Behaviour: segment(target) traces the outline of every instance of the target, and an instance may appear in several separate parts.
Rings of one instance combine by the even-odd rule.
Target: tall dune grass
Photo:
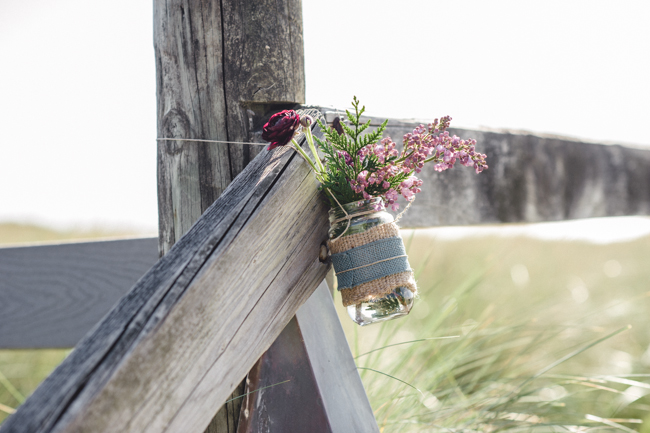
[[[617,244],[599,245],[577,242],[552,242],[526,238],[478,237],[451,241],[438,239],[424,231],[404,231],[411,263],[416,272],[421,294],[408,318],[362,328],[354,325],[336,299],[344,328],[382,432],[525,432],[636,431],[650,433],[650,277],[646,263],[650,253],[650,237]],[[65,356],[68,351],[0,351],[0,423],[39,383]]]
[[[650,238],[620,244],[598,245],[576,242],[550,242],[521,237],[513,238],[488,237],[445,241],[417,232],[405,231],[405,238],[412,266],[416,272],[421,293],[410,317],[365,328],[354,327],[343,310],[339,311],[377,420],[383,432],[428,431],[432,432],[565,431],[648,431],[650,400],[650,335],[648,328],[650,305],[649,271],[645,269],[646,258],[650,256]]]

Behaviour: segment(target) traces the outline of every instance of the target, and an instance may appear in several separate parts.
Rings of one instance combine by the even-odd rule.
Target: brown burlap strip
[[[382,239],[399,236],[399,227],[394,223],[392,222],[376,226],[364,232],[342,237],[334,241],[328,241],[328,245],[332,254],[334,254],[349,250],[349,249],[361,246],[377,240]]]
[[[354,287],[341,290],[342,302],[345,307],[365,302],[382,297],[390,293],[397,287],[406,287],[415,294],[417,293],[417,287],[412,270],[410,271],[383,277]],[[390,238],[399,236],[399,227],[393,222],[374,227],[361,233],[342,237],[333,241],[328,241],[328,245],[332,254],[338,253],[373,242],[380,239]]]
[[[342,289],[340,292],[342,296],[342,303],[344,307],[370,301],[374,299],[380,298],[388,294],[398,287],[406,287],[415,294],[417,293],[417,288],[413,273],[409,271],[403,273],[391,275],[359,285],[355,287],[347,289]]]

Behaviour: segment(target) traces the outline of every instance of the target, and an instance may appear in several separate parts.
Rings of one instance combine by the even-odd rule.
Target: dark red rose
[[[300,124],[300,116],[293,110],[284,110],[275,114],[274,114],[264,126],[263,129],[262,138],[266,141],[271,142],[267,149],[270,150],[278,146],[283,146],[289,143]]]

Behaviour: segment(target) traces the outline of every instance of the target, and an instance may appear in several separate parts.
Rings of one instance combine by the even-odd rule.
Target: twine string
[[[409,257],[406,255],[398,255],[400,256],[396,256],[384,259],[368,264],[349,269],[340,272],[336,272],[335,275],[339,275],[348,272],[356,270],[370,266],[380,263],[404,257]]]
[[[374,210],[368,210],[370,211],[365,211],[351,214],[348,218],[348,216],[336,219],[337,220],[332,221],[332,224],[342,221],[358,216],[366,215],[368,214],[375,213],[378,211]]]
[[[338,236],[330,242],[334,242],[336,241],[340,238],[346,233],[350,226],[351,221],[351,217],[340,203],[332,192],[327,188],[326,188],[334,199],[345,215],[344,219],[348,220],[347,221],[346,229]],[[334,221],[336,222],[340,220],[341,219]]]
[[[397,223],[409,208],[411,205],[415,200],[415,196],[412,197],[414,198],[410,201],[409,202],[402,212],[400,212],[393,222],[396,223]]]
[[[365,211],[351,214],[348,214],[343,207],[329,189],[326,188],[330,194],[334,199],[344,213],[346,217],[339,218],[333,221],[332,224],[345,220],[347,220],[346,228],[341,234],[331,241],[332,242],[336,241],[346,233],[350,227],[351,219],[358,216],[361,216],[377,212],[376,210]],[[409,208],[416,198],[413,196],[413,200],[409,201],[407,205],[402,212],[401,211],[393,221],[395,224],[399,221]]]
[[[269,143],[246,142],[227,141],[217,140],[195,139],[170,138],[169,138],[157,138],[156,141],[174,141],[197,142],[217,143],[230,144],[237,144],[254,145],[265,146]]]

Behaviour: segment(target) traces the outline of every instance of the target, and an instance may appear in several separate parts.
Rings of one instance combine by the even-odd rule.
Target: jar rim
[[[341,206],[332,207],[329,211],[329,218],[331,222],[339,218],[344,218],[346,214],[351,215],[355,213],[372,210],[378,212],[385,210],[381,197],[374,197],[370,199],[365,199],[344,204]],[[376,204],[380,204],[381,207],[378,209]]]

